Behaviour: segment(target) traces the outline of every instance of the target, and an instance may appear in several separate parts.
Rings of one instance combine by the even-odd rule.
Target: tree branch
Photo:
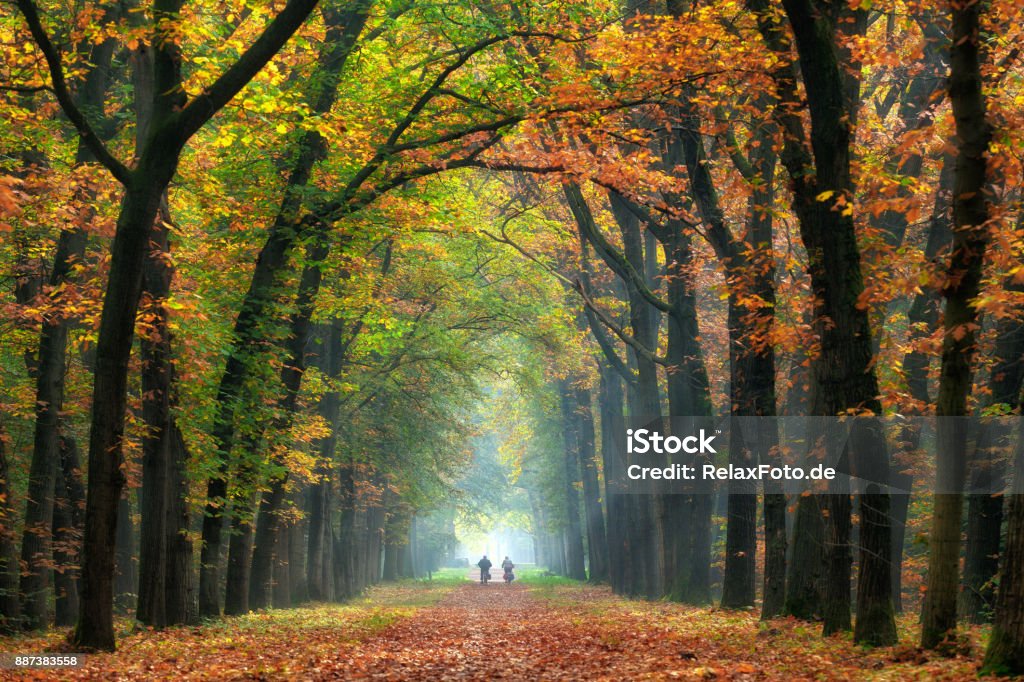
[[[649,288],[645,279],[611,243],[606,239],[597,226],[586,200],[583,196],[578,184],[568,182],[563,188],[567,203],[575,219],[580,231],[593,246],[600,256],[619,277],[633,285],[647,302],[657,309],[666,313],[671,311],[671,305],[661,299]]]
[[[37,8],[33,0],[17,0],[17,5],[25,20],[33,39],[43,54],[50,75],[53,91],[63,111],[78,132],[84,144],[90,149],[97,161],[107,168],[116,179],[123,184],[130,183],[132,172],[126,165],[114,156],[91,126],[85,116],[75,103],[72,97],[64,75],[60,51],[54,46],[42,25]]]
[[[318,0],[289,0],[287,4],[255,41],[232,66],[227,69],[203,94],[192,99],[178,115],[167,124],[177,127],[179,140],[187,140],[236,95],[280,50],[305,21],[317,4]],[[30,0],[18,0],[26,3]]]
[[[581,284],[578,280],[574,282],[574,287],[581,297],[589,310],[593,312],[600,322],[614,333],[618,338],[631,347],[639,354],[645,358],[660,365],[667,366],[671,364],[667,358],[660,356],[629,334],[607,316],[590,298],[584,290]]]

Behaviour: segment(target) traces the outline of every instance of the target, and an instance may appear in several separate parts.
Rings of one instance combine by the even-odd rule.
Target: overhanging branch
[[[60,51],[55,47],[42,25],[38,10],[33,0],[17,0],[17,5],[25,20],[33,39],[42,53],[47,64],[52,84],[52,89],[63,111],[77,131],[83,142],[93,154],[98,162],[108,169],[115,178],[123,184],[128,184],[131,178],[131,171],[127,166],[113,155],[90,124],[85,116],[75,103],[65,79]]]

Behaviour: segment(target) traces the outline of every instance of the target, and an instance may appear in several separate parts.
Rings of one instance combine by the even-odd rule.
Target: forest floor
[[[117,653],[88,655],[83,669],[18,673],[0,670],[0,679],[133,679],[512,680],[767,680],[895,680],[976,679],[977,658],[963,656],[951,659],[923,654],[910,645],[870,652],[853,645],[849,638],[821,639],[817,626],[784,619],[761,625],[754,613],[625,600],[613,595],[607,588],[582,585],[561,579],[531,576],[508,587],[499,581],[485,587],[451,574],[433,582],[405,582],[373,588],[365,598],[344,605],[326,604],[257,613],[194,627],[122,632]],[[0,638],[0,651],[24,654],[62,651],[60,631],[32,637]],[[900,624],[904,642],[913,642],[912,619]],[[980,651],[980,631],[971,631],[976,651]]]

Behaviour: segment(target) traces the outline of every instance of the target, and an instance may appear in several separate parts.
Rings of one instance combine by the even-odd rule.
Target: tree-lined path
[[[0,16],[0,653],[90,652],[86,677],[672,678],[1024,675],[1024,446],[1024,260],[1024,0],[6,0]],[[679,446],[690,424],[719,424],[693,488],[661,453],[626,445],[661,417]],[[512,587],[468,585],[463,570],[486,550],[547,571]],[[812,462],[845,430],[832,476],[813,491],[781,481],[783,466]],[[425,582],[445,566],[461,574]]]
[[[484,586],[451,573],[434,582],[410,581],[372,588],[367,597],[347,606],[325,605],[257,613],[199,627],[127,633],[119,653],[89,655],[85,669],[37,674],[33,679],[326,680],[458,681],[473,680],[751,680],[976,679],[980,656],[944,658],[907,647],[894,651],[866,652],[843,637],[824,640],[792,618],[758,628],[755,614],[630,601],[615,596],[607,589],[539,575],[534,576],[508,587],[501,583]],[[59,651],[61,643],[52,636],[37,643]],[[24,677],[0,671],[0,679],[20,679]],[[977,645],[979,631],[970,634]]]

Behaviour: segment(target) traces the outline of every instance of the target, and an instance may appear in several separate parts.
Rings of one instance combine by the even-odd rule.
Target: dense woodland
[[[115,648],[115,613],[156,628],[314,601],[348,600],[378,581],[426,574],[453,557],[457,528],[516,527],[531,532],[538,562],[566,577],[609,584],[621,596],[759,611],[762,620],[790,616],[871,647],[896,645],[898,613],[920,613],[919,646],[955,653],[963,623],[992,623],[983,666],[992,673],[1024,673],[1024,480],[1020,463],[974,468],[961,433],[940,429],[935,473],[913,466],[921,435],[915,428],[871,445],[856,466],[915,494],[787,494],[778,488],[686,495],[627,495],[606,487],[615,433],[630,415],[1020,415],[1024,380],[1024,69],[1021,0],[669,0],[665,1],[183,0],[11,0],[0,12],[0,630],[74,629],[69,642],[84,651]],[[966,494],[969,483],[1010,494]]]

